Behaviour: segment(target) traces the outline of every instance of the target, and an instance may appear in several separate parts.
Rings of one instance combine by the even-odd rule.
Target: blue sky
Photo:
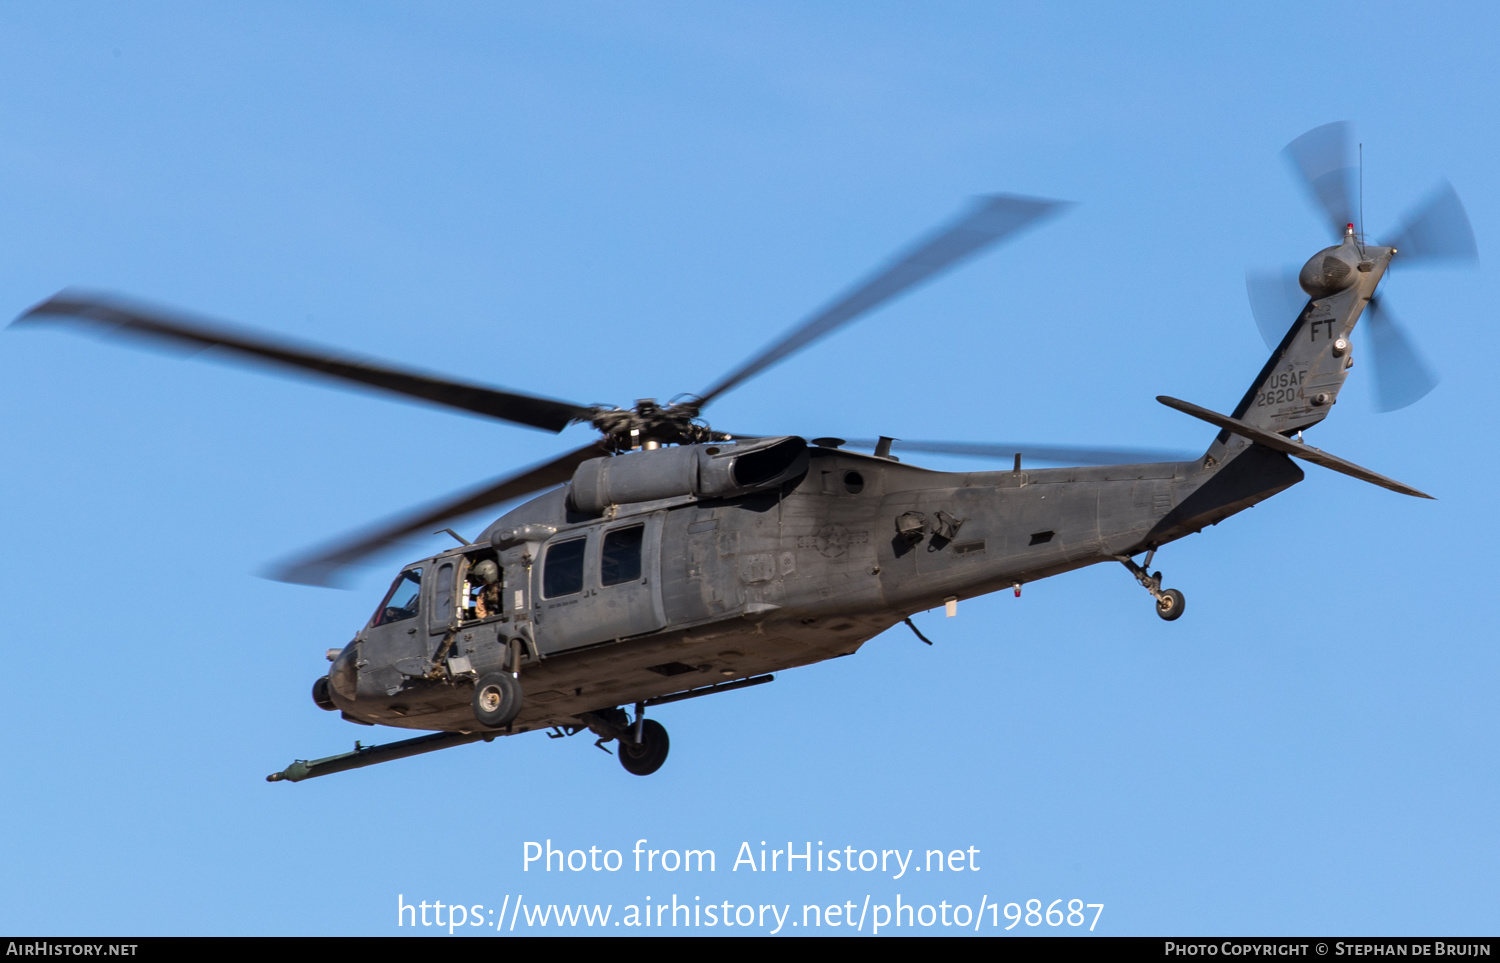
[[[1123,569],[1098,567],[918,618],[931,649],[900,627],[852,657],[780,675],[774,685],[658,710],[672,734],[672,759],[652,778],[635,779],[585,741],[523,736],[289,786],[263,783],[266,772],[387,736],[318,711],[307,688],[364,620],[399,563],[442,543],[420,541],[362,573],[349,593],[258,579],[268,562],[391,512],[584,443],[579,427],[562,437],[55,331],[0,335],[0,533],[11,722],[0,741],[0,929],[41,934],[394,934],[397,898],[500,907],[502,902],[779,904],[1103,902],[1099,934],[1492,934],[1497,927],[1496,759],[1494,329],[1486,296],[1499,198],[1493,186],[1496,13],[1486,4],[1248,5],[703,4],[114,6],[64,3],[0,6],[0,303],[11,316],[69,284],[113,290],[436,371],[587,403],[671,397],[709,382],[976,194],[1004,191],[1076,201],[1070,212],[764,374],[714,405],[715,425],[761,432],[1197,448],[1213,431],[1153,402],[1158,393],[1230,410],[1266,355],[1244,300],[1244,269],[1300,261],[1328,242],[1277,155],[1301,131],[1348,118],[1365,146],[1365,212],[1376,237],[1445,175],[1467,204],[1483,259],[1477,270],[1394,270],[1382,290],[1445,380],[1416,407],[1375,415],[1369,369],[1356,367],[1337,411],[1308,441],[1438,496],[1421,502],[1310,467],[1303,485],[1157,556],[1189,611],[1167,625]],[[959,874],[754,874],[728,868],[743,841],[879,850],[977,849],[980,869]],[[642,837],[659,849],[713,848],[720,870],[703,876],[523,871],[524,842],[628,852]]]

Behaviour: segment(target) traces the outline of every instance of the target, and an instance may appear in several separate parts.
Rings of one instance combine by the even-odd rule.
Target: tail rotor
[[[1440,379],[1416,349],[1413,343],[1380,298],[1370,300],[1363,317],[1368,323],[1374,362],[1376,407],[1380,412],[1389,412],[1409,406],[1427,395],[1437,384]]]
[[[1364,237],[1358,213],[1358,168],[1352,157],[1352,124],[1342,121],[1319,126],[1292,141],[1282,152],[1294,176],[1337,237],[1358,226],[1356,237]],[[1456,191],[1445,179],[1404,218],[1388,244],[1398,252],[1398,264],[1418,266],[1475,263],[1478,255],[1472,227]],[[1371,300],[1366,311],[1375,376],[1376,408],[1383,412],[1398,410],[1418,401],[1437,385],[1439,377],[1390,310],[1379,300]],[[1267,345],[1274,350],[1303,311],[1309,299],[1300,286],[1296,267],[1277,270],[1250,270],[1246,277],[1247,293],[1253,317]]]

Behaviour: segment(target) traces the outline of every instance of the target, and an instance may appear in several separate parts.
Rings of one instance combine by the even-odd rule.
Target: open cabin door
[[[536,643],[544,656],[593,644],[652,632],[664,626],[660,581],[660,553],[664,511],[653,514],[602,523],[557,534],[542,547],[539,565],[532,566]]]

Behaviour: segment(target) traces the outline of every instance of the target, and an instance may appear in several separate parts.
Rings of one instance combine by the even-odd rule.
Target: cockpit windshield
[[[396,580],[382,605],[378,610],[372,625],[383,625],[416,617],[419,611],[421,578],[422,571],[419,567],[403,572]]]

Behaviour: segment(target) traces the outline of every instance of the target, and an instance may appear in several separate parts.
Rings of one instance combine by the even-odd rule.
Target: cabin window
[[[642,571],[642,552],[644,533],[644,525],[611,530],[603,538],[600,560],[600,582],[603,587],[640,580]]]
[[[543,573],[543,594],[545,598],[554,598],[581,592],[583,585],[583,570],[586,542],[586,538],[578,538],[551,545],[546,551]]]
[[[383,625],[412,618],[418,614],[420,601],[422,569],[417,568],[403,572],[396,580],[374,619],[373,625]]]

